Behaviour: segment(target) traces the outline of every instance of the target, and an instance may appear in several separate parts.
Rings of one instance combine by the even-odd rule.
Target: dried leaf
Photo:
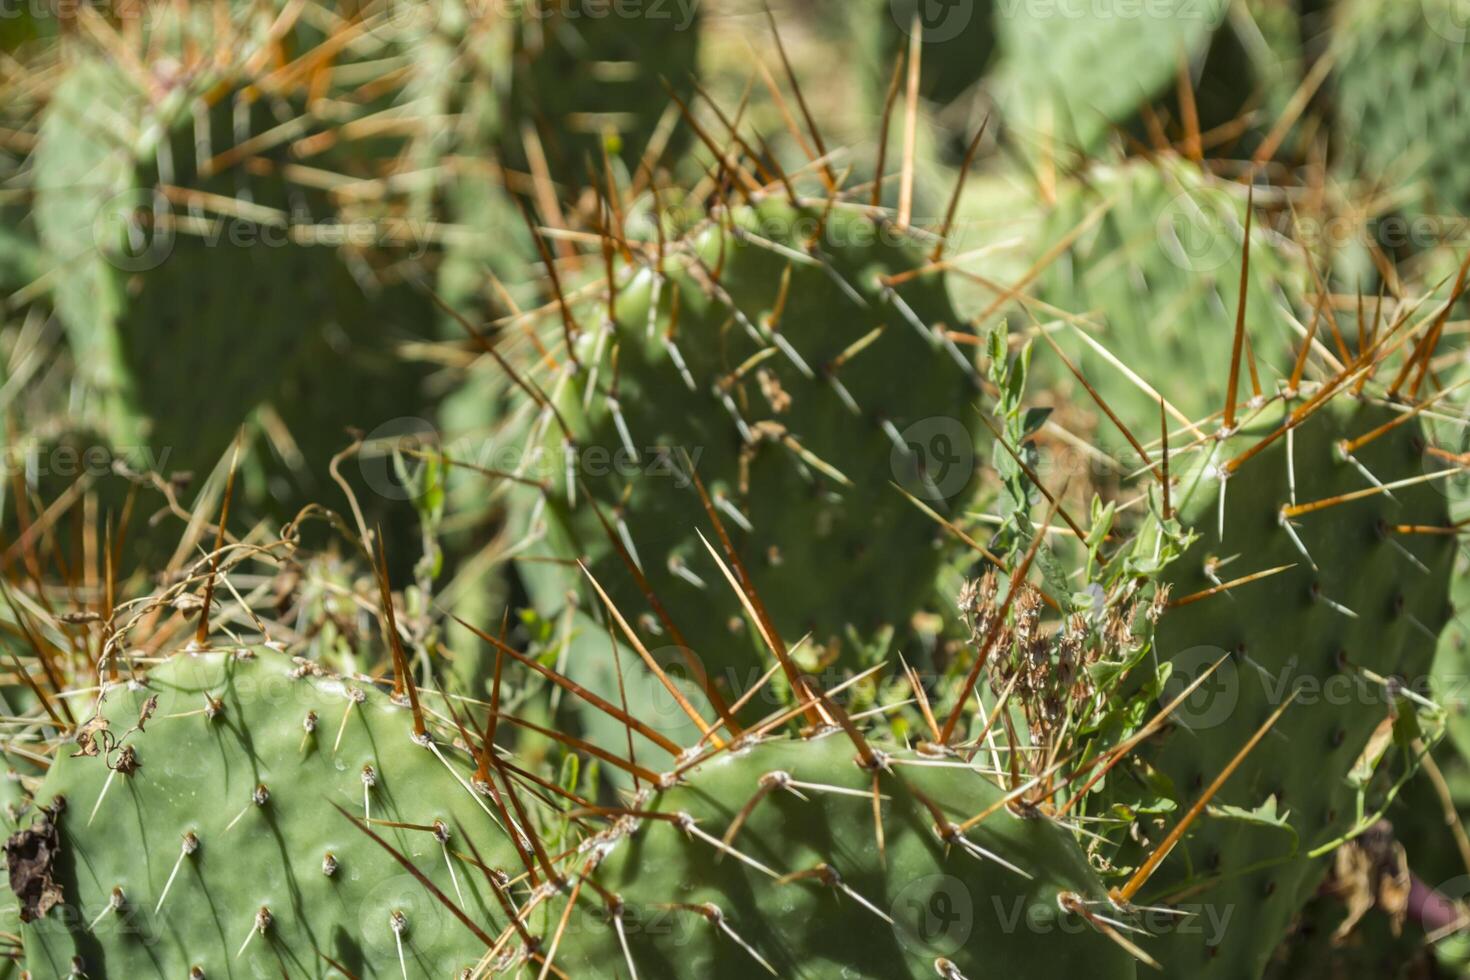
[[[147,722],[151,718],[158,708],[159,700],[157,695],[150,695],[143,703],[141,707],[136,729],[141,732],[146,731],[145,726]]]
[[[92,757],[102,755],[109,739],[109,722],[100,714],[79,726],[74,736],[79,750],[72,757]]]
[[[42,809],[30,828],[11,835],[3,845],[8,867],[10,887],[20,901],[20,918],[22,922],[30,922],[38,918],[44,918],[51,909],[65,901],[62,890],[53,877],[55,859],[61,849],[56,821],[65,806],[64,798],[59,797],[48,807]]]

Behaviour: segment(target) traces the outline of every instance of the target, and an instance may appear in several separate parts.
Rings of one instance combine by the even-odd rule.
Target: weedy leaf
[[[1290,811],[1279,808],[1277,797],[1273,794],[1258,807],[1251,809],[1223,804],[1209,806],[1209,813],[1216,818],[1239,820],[1283,829],[1287,831],[1295,838],[1296,832],[1289,822]]]
[[[1025,410],[1021,428],[1024,435],[1029,436],[1039,430],[1055,411],[1051,406],[1045,407],[1032,407]]]
[[[1406,698],[1400,696],[1395,699],[1393,707],[1393,743],[1401,749],[1411,749],[1415,742],[1424,737],[1416,706]]]
[[[568,753],[563,758],[558,783],[568,794],[577,794],[580,775],[580,757],[573,753]]]
[[[987,373],[989,380],[998,387],[1003,387],[1008,365],[1008,324],[1003,320],[994,326],[987,337],[987,354],[988,358]]]
[[[1044,545],[1038,550],[1035,561],[1042,573],[1046,594],[1057,598],[1064,606],[1063,612],[1068,613],[1075,611],[1072,601],[1068,568],[1051,547]]]

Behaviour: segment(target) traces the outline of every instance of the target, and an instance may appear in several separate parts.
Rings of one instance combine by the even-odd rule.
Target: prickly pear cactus
[[[885,100],[895,62],[911,48],[913,18],[917,12],[923,41],[921,93],[928,100],[947,105],[960,97],[985,75],[996,47],[996,4],[991,0],[965,4],[931,5],[919,0],[861,0],[852,6],[862,10],[862,15],[853,19],[854,34],[863,58],[864,71],[880,109]]]
[[[1266,980],[1302,977],[1310,980],[1365,976],[1422,977],[1463,976],[1466,964],[1466,935],[1443,927],[1445,911],[1452,919],[1470,881],[1453,833],[1447,833],[1445,801],[1435,784],[1439,778],[1463,822],[1468,790],[1466,763],[1451,743],[1443,742],[1431,753],[1441,771],[1432,779],[1423,771],[1404,784],[1385,811],[1385,819],[1333,855],[1333,870],[1274,955]],[[1380,779],[1374,780],[1389,785],[1396,779]]]
[[[500,314],[498,295],[488,305],[481,300],[488,269],[521,301],[529,301],[524,281],[534,277],[535,251],[500,169],[496,147],[521,142],[506,122],[514,65],[515,23],[504,10],[483,8],[478,4],[444,3],[435,6],[431,31],[420,25],[398,44],[410,54],[411,68],[403,93],[433,123],[417,135],[408,153],[417,165],[426,169],[445,164],[442,176],[431,185],[411,191],[415,214],[429,221],[441,215],[455,225],[458,233],[443,241],[435,291],[449,304],[478,320]],[[446,324],[453,339],[462,339],[462,330],[452,322]]]
[[[180,655],[151,671],[144,684],[113,686],[72,752],[61,754],[37,796],[36,818],[6,846],[12,854],[47,854],[24,884],[26,962],[33,975],[181,976],[324,976],[346,970],[363,977],[456,975],[482,961],[504,970],[526,956],[586,976],[693,974],[734,978],[765,968],[807,978],[859,970],[893,977],[978,976],[987,963],[1017,969],[1088,969],[1104,977],[1133,977],[1134,962],[1075,912],[1106,897],[1071,834],[1036,813],[1009,811],[996,784],[968,767],[948,768],[906,750],[852,743],[840,730],[798,741],[747,736],[744,745],[683,762],[679,778],[661,777],[615,811],[588,805],[577,824],[551,820],[566,835],[593,818],[608,821],[547,851],[546,822],[518,807],[527,842],[512,843],[486,801],[494,796],[447,741],[413,738],[409,711],[369,687],[319,675],[277,653],[212,652]],[[521,874],[517,846],[537,868]]]
[[[516,76],[512,86],[513,126],[534,130],[556,178],[579,186],[586,182],[589,164],[600,173],[603,154],[622,161],[628,175],[636,172],[671,103],[662,86],[666,83],[688,104],[692,99],[698,62],[701,4],[692,0],[678,0],[665,4],[645,4],[591,16],[578,5],[564,5],[528,13],[517,24]],[[686,143],[691,134],[681,126],[667,133]],[[677,147],[664,147],[677,157]]]
[[[53,813],[61,853],[49,871],[65,902],[24,927],[27,968],[36,976],[65,976],[76,967],[93,976],[326,976],[343,967],[362,977],[451,976],[473,966],[483,951],[475,935],[449,913],[391,855],[331,807],[336,804],[370,826],[488,933],[505,917],[484,868],[508,868],[515,851],[468,783],[473,769],[413,740],[409,712],[365,684],[317,676],[278,654],[263,651],[243,658],[233,651],[179,656],[149,673],[145,686],[113,686],[87,732],[86,751],[63,750],[36,799]]]
[[[1274,943],[1315,888],[1325,866],[1320,856],[1359,819],[1353,768],[1378,728],[1406,710],[1399,685],[1423,686],[1446,610],[1446,591],[1455,548],[1452,536],[1408,533],[1405,528],[1447,526],[1446,500],[1439,489],[1422,480],[1426,459],[1417,420],[1381,428],[1404,417],[1390,407],[1339,395],[1308,415],[1298,400],[1299,425],[1282,435],[1283,408],[1276,403],[1244,422],[1230,438],[1206,443],[1207,458],[1186,475],[1173,497],[1179,520],[1196,530],[1199,539],[1168,572],[1176,607],[1162,617],[1156,637],[1156,652],[1175,666],[1174,694],[1221,657],[1225,662],[1143,754],[1152,768],[1170,782],[1183,807],[1195,799],[1275,710],[1294,698],[1275,728],[1226,783],[1207,814],[1175,849],[1139,901],[1146,905],[1175,904],[1220,928],[1171,928],[1148,947],[1171,975],[1259,976]],[[1139,828],[1153,847],[1165,831],[1143,822]],[[1239,582],[1254,573],[1268,573],[1261,580]]]
[[[26,221],[26,210],[19,200],[12,200],[4,191],[0,191],[0,298],[9,299],[15,292],[32,283],[40,274],[41,261],[34,233],[33,223]],[[6,179],[12,174],[7,161],[0,159],[0,180]]]
[[[936,830],[981,812],[1001,799],[1001,790],[974,772],[924,766],[927,759],[899,749],[882,758],[888,770],[875,775],[882,801],[883,849],[877,845],[872,796],[875,774],[864,770],[853,744],[838,730],[817,739],[768,741],[705,763],[674,788],[643,794],[643,821],[626,820],[599,838],[608,853],[597,867],[600,887],[621,897],[628,931],[625,952],[601,902],[587,902],[582,929],[569,927],[557,962],[576,976],[648,975],[746,978],[768,972],[780,976],[977,977],[992,971],[1045,974],[1085,969],[1105,977],[1135,977],[1134,960],[1062,906],[1075,900],[1104,901],[1101,886],[1074,840],[1043,816],[999,810],[970,832],[974,844],[999,860],[982,858],[971,845],[942,841]]]
[[[282,368],[267,396],[266,406],[289,434],[294,451],[290,460],[282,459],[282,447],[273,443],[263,468],[270,483],[266,492],[286,509],[298,501],[328,499],[333,482],[329,470],[330,460],[352,442],[354,429],[388,442],[428,427],[428,420],[435,417],[436,399],[426,390],[429,368],[401,351],[399,346],[411,340],[410,324],[425,322],[432,314],[430,305],[406,285],[382,290],[370,297],[345,284],[329,323],[304,343],[293,360]],[[406,516],[394,510],[412,494],[392,477],[392,463],[375,458],[343,469],[370,510],[388,514],[388,521]]]
[[[1230,5],[1221,28],[1216,31],[1190,85],[1202,134],[1249,118],[1249,129],[1222,146],[1200,146],[1205,154],[1240,159],[1262,150],[1268,136],[1273,140],[1271,155],[1292,155],[1299,149],[1296,127],[1285,133],[1273,131],[1290,109],[1290,103],[1306,77],[1304,14],[1297,0],[1237,0]],[[1177,91],[1168,106],[1172,116],[1181,108]],[[1134,126],[1135,135],[1143,138],[1146,126]]]
[[[1341,163],[1346,174],[1380,190],[1397,189],[1393,202],[1408,214],[1462,214],[1470,202],[1470,170],[1447,122],[1465,116],[1463,79],[1470,66],[1470,29],[1456,0],[1424,0],[1406,5],[1386,0],[1353,0],[1335,6],[1336,43],[1342,47],[1335,73],[1335,124],[1343,135]]]
[[[150,419],[162,430],[186,418],[201,442],[221,449],[238,422],[239,405],[255,403],[269,387],[272,367],[287,359],[308,330],[299,318],[300,302],[283,289],[262,289],[261,283],[285,280],[296,258],[294,247],[268,248],[176,235],[169,204],[155,185],[179,182],[175,167],[193,167],[193,146],[184,159],[176,159],[172,129],[191,139],[192,122],[183,105],[159,120],[144,94],[124,72],[91,58],[74,66],[60,85],[43,121],[37,152],[37,218],[43,242],[53,260],[74,270],[58,286],[56,302],[88,381],[135,422],[123,441],[144,437]],[[164,431],[162,443],[181,446],[183,433]],[[252,203],[265,209],[285,202],[261,200],[257,191]],[[109,119],[126,131],[110,132],[101,121]],[[310,274],[300,282],[307,290],[317,289]],[[211,310],[208,330],[196,317]]]
[[[1066,0],[1057,4],[1005,4],[998,18],[1001,56],[996,79],[999,97],[1012,119],[1023,120],[1027,131],[1053,134],[1062,146],[1093,150],[1112,126],[1131,119],[1138,109],[1168,90],[1177,74],[1181,57],[1190,61],[1204,53],[1215,30],[1225,21],[1229,0],[1175,0],[1140,6],[1084,3],[1079,0]]]
[[[1042,133],[1057,138],[1057,149],[1096,150],[1113,127],[1124,125],[1141,140],[1151,135],[1138,113],[1155,102],[1177,103],[1175,84],[1181,59],[1188,63],[1195,114],[1203,131],[1225,125],[1251,111],[1260,123],[1243,134],[1249,150],[1280,116],[1302,77],[1299,15],[1292,0],[1180,0],[1135,7],[1066,0],[1044,5],[996,2],[928,3],[923,0],[866,0],[852,5],[863,12],[854,19],[863,72],[880,108],[884,102],[896,57],[909,49],[916,11],[923,36],[921,94],[939,104],[958,101],[989,73],[999,100],[1007,107],[1007,124],[1027,133],[1027,141]],[[1178,104],[1170,104],[1170,115],[1179,117]]]
[[[1470,757],[1470,549],[1462,535],[1450,537],[1456,544],[1450,600],[1452,612],[1440,638],[1434,666],[1434,695],[1447,712],[1449,737],[1463,756]],[[1440,410],[1430,414],[1425,424],[1428,436],[1427,469],[1450,467],[1470,453],[1470,372],[1469,361],[1446,376],[1446,387],[1466,385],[1450,392],[1442,401]],[[1451,520],[1456,525],[1470,518],[1470,472],[1463,472],[1441,485],[1447,495]]]
[[[1470,613],[1470,554],[1462,545],[1457,548],[1450,600],[1453,613],[1441,636],[1435,662],[1435,695],[1448,714],[1448,735],[1462,753],[1470,753],[1470,682],[1470,630],[1466,618]]]
[[[76,65],[62,82],[43,122],[37,153],[37,222],[50,258],[72,270],[57,287],[56,302],[87,382],[101,393],[120,445],[165,445],[201,464],[213,463],[243,420],[242,408],[257,404],[270,390],[274,378],[319,327],[322,312],[334,309],[334,295],[356,289],[330,249],[297,246],[285,225],[291,206],[283,184],[251,179],[249,190],[236,187],[232,176],[198,179],[193,120],[184,92],[160,113],[120,70],[91,59]],[[224,194],[252,217],[197,212],[191,226],[187,208],[174,209],[159,186],[188,185],[203,195]],[[205,115],[205,126],[228,127],[227,102]],[[217,148],[231,145],[228,128],[214,130]],[[126,133],[106,131],[102,118],[127,127]],[[237,102],[237,108],[259,113],[262,107]]]
[[[1159,404],[1149,385],[1154,382],[1180,416],[1198,420],[1223,406],[1234,337],[1246,222],[1245,189],[1216,182],[1182,160],[1167,158],[1094,168],[1088,180],[1071,186],[1050,218],[1041,240],[1066,248],[1039,280],[1036,297],[1049,305],[1035,314],[1044,322],[1062,310],[1084,320],[1055,335],[1068,356],[1133,432],[1153,436],[1159,431]],[[1252,227],[1245,322],[1251,358],[1264,393],[1274,393],[1282,365],[1289,374],[1300,341],[1287,318],[1308,274],[1298,252],[1258,225]],[[1069,384],[1071,375],[1043,350],[1037,361]],[[1250,385],[1251,371],[1242,368],[1241,387]],[[1077,390],[1076,400],[1086,403],[1087,393]]]
[[[373,143],[317,122],[302,108],[304,82],[291,72],[261,73],[268,56],[299,38],[273,39],[266,11],[236,7],[223,26],[201,11],[159,11],[146,18],[148,48],[139,72],[122,69],[113,57],[78,46],[42,116],[35,156],[35,217],[48,262],[67,270],[55,286],[55,306],[68,332],[85,390],[95,393],[88,409],[121,446],[170,447],[181,469],[208,467],[218,459],[251,411],[272,392],[310,342],[334,331],[361,338],[366,320],[385,325],[392,304],[373,303],[362,281],[374,279],[364,257],[392,240],[371,217],[348,216],[320,186],[323,174],[371,178]],[[296,184],[294,167],[321,172]],[[200,50],[228,52],[206,60]],[[353,254],[353,271],[341,255]]]
[[[663,264],[620,270],[612,317],[604,302],[580,308],[570,356],[558,353],[558,373],[542,381],[550,400],[539,421],[542,451],[533,469],[545,492],[525,494],[523,510],[533,533],[544,523],[548,539],[533,554],[586,556],[591,572],[623,610],[645,610],[645,597],[618,550],[635,562],[713,679],[742,692],[763,645],[757,630],[740,619],[723,574],[697,531],[719,548],[717,533],[692,482],[691,463],[779,632],[792,643],[810,630],[810,654],[825,660],[842,653],[852,636],[872,637],[886,626],[903,627],[926,600],[941,560],[935,524],[896,491],[895,482],[943,512],[963,501],[976,473],[973,438],[963,421],[977,381],[969,360],[942,332],[957,322],[941,276],[919,272],[926,262],[905,234],[849,206],[801,205],[772,198],[729,212],[730,232],[708,223],[668,250]],[[586,589],[586,581],[543,562],[522,567],[545,614],[561,610],[567,588]]]
[[[14,224],[8,220],[14,213],[0,207],[0,214],[6,215],[6,227],[0,234],[0,295],[8,295],[33,281],[39,273],[39,262],[35,243],[19,232]]]

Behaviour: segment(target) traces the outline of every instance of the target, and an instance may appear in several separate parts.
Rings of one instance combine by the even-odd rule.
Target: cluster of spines
[[[737,538],[780,545],[775,530],[743,510],[731,492],[743,479],[748,458],[763,446],[786,456],[816,491],[852,487],[847,465],[861,466],[857,479],[869,483],[871,460],[826,459],[804,442],[799,426],[785,427],[777,401],[789,405],[789,393],[769,384],[768,371],[778,364],[801,388],[795,401],[840,406],[860,430],[870,429],[897,458],[908,458],[919,495],[937,499],[929,475],[894,423],[855,397],[843,371],[882,369],[863,356],[884,331],[917,332],[918,341],[941,353],[946,371],[980,385],[973,361],[958,345],[975,340],[950,322],[927,322],[902,295],[910,284],[939,296],[949,261],[945,249],[962,183],[937,234],[912,227],[903,213],[894,217],[878,206],[882,181],[845,190],[802,96],[792,83],[807,129],[791,124],[794,139],[812,151],[801,171],[788,172],[703,92],[723,134],[700,122],[682,98],[673,97],[688,127],[714,158],[706,179],[680,208],[704,216],[692,229],[669,230],[664,207],[671,192],[648,165],[625,192],[612,172],[597,180],[590,235],[556,225],[565,216],[544,214],[551,226],[531,228],[545,266],[550,296],[546,306],[498,322],[494,344],[467,320],[463,326],[506,373],[508,387],[525,395],[517,411],[529,424],[528,451],[520,468],[486,474],[526,486],[534,500],[519,527],[526,535],[507,551],[543,566],[547,556],[528,553],[542,539],[548,508],[594,514],[590,539],[570,543],[577,556],[617,554],[641,592],[650,578],[706,591],[710,575],[689,567],[694,554],[652,554],[629,528],[627,497],[599,496],[577,470],[578,424],[592,415],[606,431],[608,448],[639,457],[643,438],[619,397],[619,383],[631,374],[629,344],[657,347],[665,365],[662,388],[688,390],[693,414],[708,419],[707,432],[745,447],[740,474],[704,471],[712,502]],[[834,291],[835,301],[851,303],[850,316],[889,322],[873,330],[853,329],[848,346],[819,360],[788,338],[782,315],[800,302],[801,274]],[[867,282],[848,281],[826,250],[825,233],[833,225],[906,239],[914,264]],[[706,297],[715,320],[724,314],[754,353],[711,377],[689,365],[708,360],[714,335],[693,338],[704,350],[689,351],[688,302],[681,295]],[[779,270],[756,291],[767,314],[748,313],[730,281],[736,249],[749,251]],[[799,217],[811,227],[780,242],[764,237],[758,218],[770,211],[793,225]],[[741,407],[739,386],[773,401],[773,411],[750,415]],[[574,289],[563,270],[602,266],[601,283],[579,275]],[[577,239],[594,246],[597,252],[574,260],[563,248]],[[640,239],[629,232],[634,212],[654,230]],[[674,455],[664,462],[677,473],[692,468],[696,461]],[[907,156],[899,184],[911,189],[913,160]],[[937,410],[959,416],[965,410],[959,397]],[[612,580],[612,594],[625,599],[638,593]],[[818,182],[826,193],[810,197],[796,188]],[[653,612],[669,624],[656,598]],[[565,587],[580,590],[575,573]],[[908,507],[892,494],[900,513]]]

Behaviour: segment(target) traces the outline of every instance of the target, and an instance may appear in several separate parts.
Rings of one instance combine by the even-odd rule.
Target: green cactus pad
[[[1079,327],[1094,343],[1067,331],[1057,336],[1073,362],[1137,436],[1148,441],[1159,433],[1159,402],[1126,375],[1123,369],[1095,348],[1099,345],[1138,377],[1157,386],[1181,414],[1197,420],[1223,409],[1236,321],[1246,213],[1245,189],[1216,182],[1180,159],[1094,167],[1089,180],[1073,187],[1053,212],[1042,241],[1071,244],[1039,280],[1037,299],[1088,321]],[[1252,230],[1245,325],[1264,391],[1269,395],[1284,378],[1273,367],[1285,364],[1288,375],[1301,339],[1287,315],[1308,274],[1298,252],[1281,247],[1271,233],[1257,225]],[[1071,379],[1067,371],[1043,351],[1037,364],[1048,365],[1053,378]],[[1241,368],[1241,398],[1249,397],[1249,373]],[[1057,314],[1042,308],[1036,317],[1046,321]]]
[[[663,4],[641,4],[618,9],[573,3],[531,13],[517,25],[517,70],[512,89],[513,125],[535,127],[556,178],[579,186],[587,180],[588,165],[600,172],[603,152],[622,161],[629,173],[635,172],[671,103],[662,85],[666,83],[688,104],[695,91],[693,78],[698,66],[699,30],[702,5],[695,0],[672,0]],[[681,143],[692,134],[681,128],[676,132]]]
[[[195,127],[190,105],[181,100],[155,108],[119,68],[89,59],[67,72],[45,114],[37,150],[37,223],[51,261],[69,268],[57,286],[56,301],[86,383],[103,395],[102,409],[119,445],[170,446],[182,467],[212,464],[225,449],[249,408],[263,399],[286,364],[336,308],[336,298],[357,288],[330,249],[297,245],[271,215],[290,214],[293,203],[282,183],[251,178],[248,188],[237,187],[234,173],[201,179],[196,173]],[[236,199],[256,220],[209,212],[191,224],[190,208],[173,208],[154,187],[161,182]],[[207,115],[217,150],[232,145],[230,99]],[[316,219],[327,217],[319,200]]]
[[[485,955],[486,945],[418,882],[421,875],[491,936],[506,924],[487,875],[519,867],[508,840],[483,809],[459,750],[415,742],[408,712],[376,691],[317,674],[298,661],[262,651],[182,654],[151,671],[144,684],[112,686],[84,740],[99,752],[61,754],[37,795],[37,805],[56,817],[58,856],[41,869],[61,890],[63,903],[23,927],[28,968],[37,976],[62,976],[77,966],[95,976],[275,976],[326,976],[342,966],[363,977],[458,975]],[[1095,970],[1105,977],[1134,977],[1134,961],[1061,903],[1105,901],[1103,888],[1069,833],[1038,815],[1009,811],[995,782],[961,762],[878,749],[883,850],[873,823],[873,778],[844,734],[829,732],[812,740],[756,742],[687,767],[682,779],[643,787],[627,813],[564,854],[562,886],[509,884],[539,947],[539,954],[580,976],[619,976],[626,961],[612,919],[618,916],[640,975],[694,969],[700,976],[749,977],[758,957],[786,975],[820,977],[856,970],[916,978],[934,975],[941,957],[962,975],[977,976],[985,964]],[[409,871],[332,807],[367,820],[417,871]],[[725,846],[719,838],[762,787],[738,834]],[[987,811],[991,814],[961,834],[953,826]],[[28,830],[46,832],[40,815]]]
[[[1391,407],[1339,396],[1243,465],[1226,481],[1222,541],[1219,466],[1281,429],[1282,407],[1273,403],[1213,450],[1210,461],[1194,468],[1174,497],[1180,519],[1201,535],[1169,572],[1175,602],[1253,573],[1290,565],[1288,570],[1173,609],[1160,621],[1155,647],[1186,682],[1224,656],[1218,675],[1186,704],[1144,754],[1149,764],[1170,781],[1184,806],[1195,799],[1294,690],[1298,699],[1215,797],[1212,810],[1176,849],[1139,899],[1147,903],[1173,902],[1233,913],[1222,936],[1177,929],[1149,946],[1172,976],[1259,976],[1271,949],[1316,885],[1325,865],[1306,856],[1354,826],[1356,795],[1349,777],[1370,736],[1398,707],[1392,685],[1425,686],[1437,634],[1446,617],[1446,591],[1455,547],[1452,537],[1397,533],[1397,526],[1444,527],[1448,517],[1442,489],[1423,481],[1381,494],[1338,446],[1402,416]],[[1356,449],[1352,457],[1385,485],[1424,474],[1426,461],[1419,423],[1411,419]],[[1330,500],[1344,494],[1360,495],[1340,504],[1298,514],[1291,522],[1300,548],[1282,523],[1283,506]]]
[[[1112,126],[1131,119],[1137,110],[1168,90],[1178,71],[1181,56],[1191,60],[1204,52],[1214,31],[1223,23],[1229,4],[1226,0],[1177,0],[1148,4],[1095,4],[1081,0],[1062,0],[1053,4],[1002,4],[997,19],[1002,57],[996,73],[999,96],[1010,117],[1032,132],[1039,129],[1055,135],[1063,145],[1092,149]]]
[[[896,482],[944,512],[963,501],[977,471],[968,404],[976,383],[968,358],[940,333],[958,322],[940,277],[928,274],[886,289],[879,278],[924,266],[908,236],[843,205],[831,211],[769,199],[733,212],[734,234],[707,227],[668,257],[662,277],[648,267],[620,277],[615,322],[608,322],[604,305],[581,309],[578,371],[563,357],[558,374],[543,381],[558,415],[542,412],[543,452],[534,471],[549,490],[526,495],[525,509],[547,520],[551,556],[589,556],[591,571],[630,617],[648,608],[588,500],[589,494],[631,553],[711,676],[739,695],[758,676],[763,650],[758,634],[740,620],[740,604],[697,532],[720,547],[711,522],[685,472],[687,451],[779,632],[792,642],[811,631],[813,656],[842,652],[850,632],[868,638],[887,625],[902,628],[928,597],[943,556],[936,543],[942,531],[893,487]],[[530,562],[523,568],[545,613],[560,610],[568,588],[585,589],[584,578]],[[823,227],[821,246],[807,252],[805,239]],[[825,583],[815,602],[810,585]]]
[[[765,975],[757,954],[775,975],[786,977],[878,976],[895,978],[976,977],[1002,973],[1055,976],[1080,969],[1101,977],[1134,977],[1136,968],[1129,955],[1057,904],[1063,892],[1094,902],[1105,897],[1081,850],[1065,831],[1038,816],[1024,817],[1001,808],[969,834],[978,846],[1022,870],[1024,875],[938,839],[922,795],[956,824],[1001,800],[1001,790],[974,770],[923,765],[941,761],[898,750],[888,761],[893,775],[880,776],[886,853],[879,852],[873,820],[872,777],[859,766],[853,744],[839,731],[814,740],[766,742],[707,763],[672,790],[648,793],[647,812],[693,817],[694,828],[718,840],[759,791],[762,796],[729,846],[765,868],[765,872],[667,820],[644,819],[633,834],[627,826],[609,832],[596,879],[625,903],[628,955],[640,976],[697,976],[732,980]],[[576,976],[626,976],[632,973],[602,902],[593,897],[573,920],[556,963]],[[749,950],[691,907],[712,903]],[[837,873],[834,880],[811,875],[785,881],[777,879],[826,865]],[[936,966],[943,958],[955,973]]]
[[[269,397],[284,400],[283,376],[321,366],[297,364],[333,336],[352,336],[371,355],[391,356],[384,335],[420,327],[430,305],[383,301],[380,264],[418,230],[379,223],[390,203],[358,204],[336,191],[358,179],[378,178],[403,141],[361,138],[348,127],[377,104],[348,105],[324,118],[308,107],[309,93],[288,74],[261,71],[273,49],[313,43],[313,29],[274,39],[268,10],[235,5],[225,22],[200,9],[161,10],[146,21],[147,67],[137,72],[119,66],[115,57],[81,45],[67,62],[41,116],[35,154],[35,217],[46,261],[67,273],[56,277],[55,304],[78,365],[81,410],[120,447],[168,448],[176,470],[209,468],[223,455],[251,412]],[[394,408],[415,404],[410,384],[374,387],[374,391],[409,392]],[[316,421],[335,440],[342,428],[329,418]],[[201,58],[201,50],[221,50],[229,57]],[[312,91],[326,103],[338,93]]]
[[[933,7],[919,0],[860,0],[850,6],[863,8],[862,16],[854,18],[853,28],[877,109],[882,109],[896,59],[910,50],[914,14],[920,13],[923,36],[921,94],[929,100],[945,105],[961,97],[985,75],[996,47],[996,8],[1005,6],[990,0]]]
[[[473,966],[482,951],[478,940],[383,850],[332,808],[333,802],[361,819],[365,805],[365,767],[371,766],[376,780],[366,792],[372,820],[449,828],[448,854],[433,831],[372,825],[449,897],[463,894],[463,909],[489,933],[505,916],[463,837],[471,832],[483,861],[496,868],[520,867],[512,849],[468,786],[471,770],[446,747],[444,762],[411,738],[410,714],[367,685],[314,676],[282,655],[264,652],[243,660],[231,652],[177,656],[148,675],[146,686],[113,686],[101,708],[109,730],[96,736],[106,755],[82,756],[63,750],[36,799],[43,808],[67,800],[59,820],[61,851],[53,872],[67,903],[24,927],[27,966],[35,977],[65,977],[78,956],[90,977],[186,977],[196,966],[207,977],[335,976],[329,957],[362,977],[401,977],[391,917],[396,909],[409,917],[403,952],[411,975],[444,977]],[[124,737],[154,695],[159,703],[143,729]],[[135,770],[112,775],[128,751]],[[262,909],[269,910],[265,933],[253,933]],[[121,889],[121,906],[109,911],[114,889]],[[190,833],[198,846],[180,860]],[[263,806],[256,803],[260,786],[269,792]]]
[[[1247,112],[1257,113],[1257,124],[1244,137],[1252,145],[1281,115],[1300,81],[1302,61],[1297,10],[1284,0],[1170,0],[1161,4],[1100,4],[1069,0],[1048,4],[1014,4],[989,0],[931,4],[916,0],[864,0],[855,30],[865,76],[881,109],[896,56],[908,49],[914,12],[920,12],[923,36],[921,94],[941,105],[964,99],[988,73],[1009,125],[1024,133],[1028,143],[1040,132],[1055,137],[1062,148],[1095,151],[1114,127],[1124,125],[1141,139],[1150,136],[1139,111],[1155,102],[1170,101],[1171,115],[1179,115],[1172,101],[1181,55],[1188,61],[1200,128],[1206,131],[1231,123]]]
[[[1470,753],[1470,626],[1466,623],[1470,612],[1470,554],[1462,543],[1457,550],[1450,597],[1453,613],[1440,638],[1434,665],[1434,691],[1436,699],[1447,712],[1449,736],[1462,753]]]
[[[1449,737],[1462,755],[1470,759],[1470,546],[1462,534],[1454,539],[1457,543],[1450,597],[1453,612],[1441,635],[1434,665],[1434,696],[1447,711]],[[1462,387],[1442,400],[1440,411],[1430,413],[1426,423],[1430,445],[1441,454],[1426,457],[1428,467],[1448,467],[1449,459],[1470,452],[1470,396]],[[1450,520],[1456,523],[1470,518],[1470,472],[1463,472],[1441,485],[1448,497]],[[1470,382],[1470,362],[1465,362],[1448,374],[1447,385]]]
[[[40,274],[40,257],[36,242],[22,225],[23,217],[20,209],[0,203],[0,263],[0,297],[7,297],[33,282]]]
[[[1393,189],[1395,205],[1410,215],[1462,215],[1470,204],[1470,173],[1460,141],[1455,138],[1453,120],[1464,118],[1466,110],[1463,80],[1470,68],[1470,29],[1456,0],[1421,0],[1408,4],[1382,0],[1354,0],[1336,5],[1336,42],[1342,49],[1335,71],[1335,125],[1343,135],[1341,164],[1347,176],[1359,178],[1379,193]]]

